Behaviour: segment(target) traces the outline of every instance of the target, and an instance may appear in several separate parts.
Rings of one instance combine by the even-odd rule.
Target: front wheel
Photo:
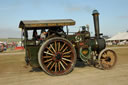
[[[40,48],[38,55],[38,60],[41,67],[47,74],[52,75],[63,75],[68,73],[72,71],[75,65],[76,61],[76,54],[75,49],[72,44],[71,42],[64,38],[59,37],[55,37],[50,39],[49,39],[43,43],[41,47]]]
[[[104,51],[103,49],[99,55],[99,59],[98,57],[99,64],[102,70],[103,69],[110,69],[115,66],[117,60],[117,56],[115,52],[113,50],[109,49],[104,49]]]

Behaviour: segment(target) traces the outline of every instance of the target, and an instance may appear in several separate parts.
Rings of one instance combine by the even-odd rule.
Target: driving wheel
[[[49,39],[44,42],[40,48],[38,55],[38,60],[41,67],[47,74],[52,75],[61,75],[66,74],[72,71],[75,65],[76,61],[76,54],[75,49],[72,44],[71,42],[64,38],[60,37],[56,37]]]

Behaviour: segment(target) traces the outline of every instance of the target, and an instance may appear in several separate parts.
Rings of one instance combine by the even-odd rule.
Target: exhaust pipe
[[[97,10],[93,10],[93,14],[92,12],[94,22],[95,34],[96,38],[100,38],[100,34],[99,21],[99,14]]]

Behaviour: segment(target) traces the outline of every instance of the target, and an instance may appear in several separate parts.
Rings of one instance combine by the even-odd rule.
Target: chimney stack
[[[95,34],[96,38],[100,38],[100,34],[99,21],[99,14],[97,10],[93,10],[93,14],[92,12],[94,22]]]

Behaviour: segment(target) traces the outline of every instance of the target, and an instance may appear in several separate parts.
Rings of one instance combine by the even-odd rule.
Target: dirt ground
[[[100,70],[96,68],[87,66],[81,67],[83,66],[75,67],[75,69],[70,74],[62,76],[50,76],[46,74],[42,71],[30,72],[31,71],[31,67],[27,67],[26,69],[25,65],[24,56],[24,52],[2,53],[0,53],[0,85],[128,85],[128,47],[114,47],[111,49],[115,50],[118,56],[118,60],[116,65],[113,69],[109,70]]]

